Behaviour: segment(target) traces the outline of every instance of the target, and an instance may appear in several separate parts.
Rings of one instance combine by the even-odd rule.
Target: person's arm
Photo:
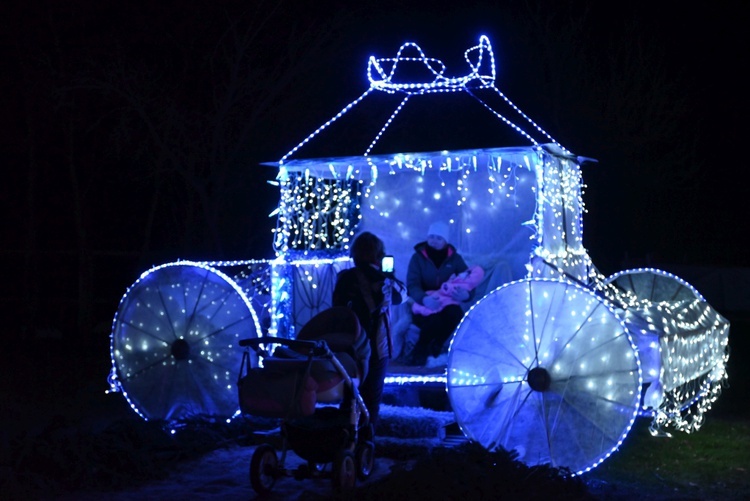
[[[460,254],[456,253],[454,256],[455,260],[454,267],[454,273],[457,275],[467,270],[468,266],[463,258]]]
[[[350,273],[344,273],[345,270],[338,273],[332,297],[332,306],[351,306],[351,302],[353,301],[353,289],[351,277],[354,275]]]
[[[390,297],[390,301],[391,305],[397,305],[402,303],[406,290],[404,284],[397,279],[388,277],[385,281],[386,286],[390,287],[391,291]]]

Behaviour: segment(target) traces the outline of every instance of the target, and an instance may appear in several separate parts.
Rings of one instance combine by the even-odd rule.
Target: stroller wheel
[[[354,455],[350,450],[341,450],[338,454],[336,459],[333,464],[333,488],[336,493],[345,495],[351,492],[355,486],[357,471]]]
[[[375,459],[375,444],[371,441],[365,441],[358,443],[355,449],[355,461],[357,469],[357,478],[362,481],[366,480],[370,476],[374,469]]]
[[[278,459],[274,447],[269,444],[260,444],[257,448],[252,457],[250,467],[250,481],[253,488],[259,495],[266,495],[270,493],[272,488],[275,483],[277,476]]]

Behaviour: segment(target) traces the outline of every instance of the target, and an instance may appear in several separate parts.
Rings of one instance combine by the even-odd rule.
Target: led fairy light
[[[423,175],[432,175],[436,172],[455,173],[451,175],[453,189],[443,183],[442,190],[452,189],[458,194],[455,205],[472,204],[472,212],[481,212],[477,202],[471,198],[469,179],[486,172],[488,186],[492,187],[489,191],[496,195],[488,206],[493,207],[496,201],[511,200],[517,205],[518,189],[524,184],[516,169],[529,168],[511,161],[503,163],[502,159],[492,155],[488,156],[488,165],[478,165],[476,155],[453,155],[449,152],[444,152],[439,164],[406,155],[397,155],[391,158],[377,157],[375,165],[371,156],[365,160],[371,165],[369,180],[361,179],[356,181],[357,191],[348,191],[346,186],[338,188],[340,194],[325,192],[336,201],[319,210],[316,201],[322,198],[318,184],[322,180],[313,181],[313,175],[296,175],[285,167],[283,176],[279,176],[279,184],[283,187],[280,206],[273,214],[278,216],[275,234],[275,245],[279,254],[295,249],[346,249],[353,236],[361,217],[360,200],[373,210],[383,203],[382,190],[377,189],[378,184],[374,180],[383,175],[377,173],[383,169],[389,175],[398,175],[399,171],[414,170]],[[324,171],[318,171],[317,175],[341,171],[341,167],[327,164]],[[442,194],[434,192],[435,201],[441,201],[448,192]],[[336,207],[337,213],[331,213],[331,207]],[[417,183],[415,189],[418,193],[421,189]],[[335,180],[324,180],[333,183],[340,182]],[[327,218],[328,224],[320,224]],[[502,165],[502,171],[495,165]],[[384,214],[388,211],[384,209],[380,212]],[[428,210],[428,204],[422,210]],[[472,231],[467,227],[463,231]]]
[[[645,330],[632,330],[635,338],[652,333],[660,337],[658,344],[639,347],[651,363],[646,372],[658,382],[657,393],[651,395],[657,400],[645,402],[642,414],[654,416],[650,429],[653,434],[667,434],[664,430],[668,425],[680,431],[689,432],[697,430],[703,422],[705,413],[721,392],[726,376],[728,323],[710,307],[693,287],[673,275],[658,270],[640,269],[621,273],[607,280],[594,269],[590,272],[591,283],[598,284],[607,296],[617,304],[623,305],[626,319],[633,315],[646,321]],[[629,291],[613,287],[613,281],[619,277],[634,274],[655,274],[682,287],[693,300],[671,301],[656,301],[640,299]]]
[[[259,334],[260,326],[256,314],[241,288],[226,274],[201,262],[179,261],[155,267],[142,274],[123,296],[113,322],[110,346],[111,369],[109,379],[111,391],[121,391],[131,407],[144,419],[178,420],[196,414],[231,416],[236,410],[236,370],[241,358],[238,342],[241,338]]]
[[[322,125],[281,158],[279,165],[283,165],[285,160],[298,151],[303,146],[308,143],[325,129],[345,114],[368,96],[373,89],[371,87],[359,97],[347,105],[342,110],[329,120]]]
[[[416,375],[412,376],[408,375],[387,375],[384,380],[384,384],[389,385],[405,385],[420,384],[425,385],[434,384],[445,385],[446,381],[446,377],[443,373],[442,375]]]
[[[225,270],[241,288],[252,304],[260,320],[270,319],[261,323],[264,335],[273,335],[271,319],[274,311],[272,273],[272,260],[264,259],[262,260],[248,260],[214,261],[203,263],[209,266]]]
[[[304,212],[297,209],[304,199],[283,192],[287,189],[296,190],[299,186],[292,183],[286,168],[291,157],[329,126],[341,118],[374,90],[391,94],[402,93],[406,96],[397,106],[365,150],[362,157],[367,158],[384,133],[409,101],[409,96],[447,92],[467,92],[472,95],[471,90],[494,88],[496,74],[494,54],[488,38],[482,35],[478,44],[463,53],[470,70],[467,74],[456,77],[446,77],[446,67],[440,60],[427,57],[417,44],[407,43],[401,46],[394,58],[382,58],[370,57],[367,68],[367,75],[370,85],[368,91],[347,106],[293,148],[279,161],[282,199],[279,207],[275,243],[276,251],[282,253],[289,250],[289,237],[291,237],[291,248],[317,248],[309,245],[317,245],[314,240],[308,239],[309,233],[304,228],[310,221],[299,222],[294,220],[295,216],[304,218]],[[399,68],[404,65],[416,65],[422,68],[426,78],[422,81],[402,81],[399,77]],[[505,96],[497,91],[514,112],[518,113],[531,124],[533,128],[555,143],[563,152],[567,152]],[[536,146],[537,142],[519,126],[492,110],[499,117]],[[371,184],[376,183],[377,167],[371,163]],[[326,243],[325,248],[338,248],[335,234],[332,242]],[[412,166],[424,171],[431,167],[429,163]],[[457,203],[466,203],[464,198]],[[449,158],[447,169],[451,169]],[[345,236],[352,237],[351,231]]]
[[[528,279],[504,285],[483,298],[468,311],[451,342],[449,394],[459,425],[469,438],[487,446],[516,450],[521,460],[532,465],[549,462],[553,465],[566,465],[578,475],[597,466],[619,448],[638,414],[642,372],[640,359],[626,327],[612,306],[588,289],[570,282],[550,279]],[[567,430],[560,438],[555,432],[557,428]]]
[[[577,163],[564,159],[553,162],[548,159],[536,168],[537,180],[541,188],[538,196],[539,210],[535,213],[539,230],[540,245],[533,251],[547,266],[538,267],[533,271],[536,276],[544,277],[553,276],[567,276],[584,283],[589,283],[591,264],[588,254],[583,246],[581,217],[583,212],[582,186],[580,168]]]
[[[526,462],[566,466],[577,474],[593,469],[619,448],[638,414],[652,415],[651,432],[664,435],[666,426],[690,433],[698,429],[726,381],[729,324],[683,281],[658,271],[628,272],[606,279],[593,264],[582,242],[583,189],[579,157],[574,157],[495,88],[494,55],[485,36],[464,54],[471,72],[461,77],[448,77],[441,61],[427,57],[416,44],[404,44],[395,58],[370,59],[367,72],[371,87],[277,161],[279,196],[273,240],[277,258],[271,261],[195,263],[189,266],[204,282],[174,279],[172,291],[149,296],[155,290],[144,282],[129,290],[117,317],[118,347],[112,351],[111,387],[131,393],[121,379],[159,367],[188,367],[199,362],[188,358],[182,342],[196,337],[195,354],[210,363],[228,358],[221,349],[235,346],[235,338],[217,348],[201,337],[205,329],[216,330],[211,316],[231,318],[239,311],[266,308],[269,335],[293,338],[297,329],[329,304],[337,272],[352,264],[347,252],[358,230],[392,236],[387,245],[408,257],[414,250],[406,244],[421,236],[426,219],[446,220],[457,247],[470,256],[486,260],[495,275],[511,277],[476,302],[463,318],[450,344],[448,371],[432,375],[388,375],[386,384],[446,384],[457,421],[468,437],[492,447],[506,446]],[[422,96],[466,92],[532,144],[525,147],[372,155],[373,150],[407,104]],[[382,92],[404,96],[359,157],[291,160],[293,155],[364,99]],[[207,297],[205,324],[188,326],[171,347],[170,360],[151,356],[153,348],[171,346],[157,335],[181,325],[177,319],[191,308],[174,308],[181,296]],[[551,144],[542,144],[479,97],[488,88]],[[229,370],[210,373],[221,386],[220,397],[234,390]],[[402,80],[403,65],[421,66],[426,78],[412,82]],[[256,316],[239,319],[249,326],[242,333],[259,332]],[[129,363],[120,353],[147,353],[136,363]],[[137,398],[127,398],[136,412],[148,418]],[[644,284],[657,284],[658,297],[643,290]],[[138,337],[137,330],[149,330],[154,339]],[[232,269],[232,277],[217,270],[222,267]]]
[[[353,236],[356,225],[356,216],[360,191],[352,188],[353,180],[343,179],[327,179],[310,176],[292,175],[279,180],[282,194],[279,206],[273,214],[278,215],[274,241],[277,253],[281,254],[294,250],[315,250],[338,249]]]
[[[348,256],[310,257],[305,253],[291,253],[273,260],[271,277],[272,285],[271,327],[269,329],[269,335],[286,338],[294,338],[297,330],[316,313],[330,306],[330,300],[337,272],[352,264]]]
[[[346,250],[362,217],[358,200],[365,200],[371,210],[377,210],[382,217],[388,217],[390,209],[376,209],[382,205],[385,197],[372,196],[383,160],[378,163],[369,155],[383,134],[413,95],[440,92],[461,92],[473,89],[493,87],[495,78],[494,57],[487,37],[481,37],[479,44],[465,52],[464,56],[471,69],[468,75],[452,78],[445,77],[445,67],[440,61],[426,57],[421,49],[414,44],[404,44],[395,58],[370,58],[368,72],[371,88],[390,93],[403,92],[405,97],[377,133],[363,154],[369,168],[369,180],[359,179],[360,190],[355,197],[337,204],[343,206],[347,202],[357,205],[348,214],[349,218],[334,214],[329,227],[348,229],[331,235],[327,232],[314,231],[321,228],[321,214],[310,211],[315,199],[301,195],[310,191],[310,170],[304,169],[304,175],[290,173],[289,158],[330,124],[339,119],[365,96],[352,103],[314,132],[281,159],[278,179],[282,194],[279,208],[275,212],[278,217],[274,242],[279,256],[292,250],[339,249]],[[461,171],[462,175],[455,178],[455,190],[460,196],[454,201],[459,208],[472,200],[465,180],[483,170],[478,164],[476,155],[468,157],[454,157],[446,152],[437,165],[430,159],[424,160],[408,154],[397,154],[385,166],[389,174],[395,174],[394,169],[413,169],[426,176],[434,171],[445,172]],[[508,199],[515,197],[518,177],[510,172],[519,167],[517,163],[507,162],[507,171],[500,177],[487,176],[493,186],[492,193]],[[432,77],[420,82],[403,82],[398,80],[398,67],[403,64],[421,64]],[[526,157],[525,168],[537,170],[537,179],[543,179],[543,172],[539,172],[542,155],[535,155],[532,162]],[[487,172],[501,172],[493,164],[503,166],[503,156],[491,156]],[[532,230],[529,235],[541,242],[543,226],[527,221]],[[335,179],[341,179],[341,168],[329,163],[327,171]],[[468,234],[472,232],[471,217],[466,217],[461,224],[462,230]],[[559,210],[549,206],[550,212],[549,221],[560,220]],[[555,183],[549,183],[549,200],[555,200],[554,192],[559,190]],[[347,180],[352,173],[365,174],[359,169],[350,165],[346,172]],[[535,145],[535,141],[519,127],[513,123],[514,128]],[[521,111],[504,96],[501,96],[517,113]],[[542,129],[521,113],[538,130]],[[494,206],[497,198],[493,198],[489,205]],[[436,200],[444,198],[435,192]],[[407,56],[405,52],[412,52],[415,57]],[[568,256],[564,251],[555,255]],[[541,223],[540,210],[536,215]],[[421,209],[428,212],[429,205]]]
[[[483,173],[487,180],[486,191],[493,196],[487,206],[492,208],[500,200],[516,197],[519,177],[515,172],[521,166],[534,173],[536,184],[531,188],[536,204],[533,219],[526,223],[531,230],[530,236],[535,242],[529,268],[534,276],[568,279],[599,289],[605,279],[592,263],[582,243],[581,215],[585,210],[582,198],[583,188],[580,167],[569,154],[502,94],[497,91],[506,102],[537,131],[557,145],[559,152],[542,147],[519,127],[499,113],[494,114],[536,146],[519,162],[506,162],[506,152],[486,155],[487,160],[479,163],[477,154],[443,152],[439,155],[397,154],[390,156],[370,156],[372,149],[412,97],[420,94],[463,91],[482,88],[494,88],[494,62],[489,44],[482,39],[469,58],[471,71],[466,77],[448,78],[441,62],[426,57],[418,46],[406,44],[393,59],[370,59],[368,74],[372,89],[392,93],[404,93],[405,97],[378,132],[366,150],[363,160],[366,170],[351,164],[346,168],[346,176],[355,175],[362,190],[349,201],[354,204],[364,199],[367,208],[387,220],[405,202],[380,189],[378,183],[384,173],[395,175],[411,170],[420,176],[451,175],[453,185],[443,182],[439,191],[432,192],[432,201],[440,203],[451,200],[461,209],[471,205],[459,225],[463,231],[471,231],[472,223],[471,214],[478,212],[475,205],[476,192],[471,193],[466,182]],[[691,313],[696,318],[682,316],[676,308],[658,304],[644,327],[644,336],[653,336],[655,332],[664,332],[663,341],[669,348],[657,343],[653,349],[669,358],[666,368],[658,364],[648,366],[649,377],[666,380],[672,377],[675,383],[684,383],[690,376],[673,376],[686,369],[695,374],[720,366],[721,346],[710,348],[712,338],[719,329],[688,341],[669,334],[704,326],[710,317],[704,312]],[[641,304],[634,296],[603,286],[604,295],[624,309],[637,313]],[[398,67],[403,64],[421,64],[429,78],[419,82],[398,81]],[[664,401],[675,402],[695,397],[695,392],[678,386],[675,390],[668,390]],[[306,235],[291,223],[295,213],[286,210],[279,226],[290,236]],[[349,240],[362,216],[362,206],[357,206],[349,227],[352,231],[344,236]],[[340,180],[344,171],[342,166],[326,164],[328,175]],[[492,71],[488,71],[472,57],[489,53]],[[293,179],[286,171],[297,166],[286,155],[283,160],[282,178]],[[669,423],[687,419],[667,411],[666,404],[660,408]],[[414,186],[417,200],[430,194],[424,192],[418,177]],[[301,203],[298,198],[281,196],[290,208]],[[308,234],[308,240],[298,237],[295,244],[320,238],[320,234]],[[714,394],[718,384],[707,383],[705,394]],[[419,209],[427,216],[431,213],[429,203]],[[310,179],[306,169],[295,176]],[[287,186],[294,188],[302,182],[297,180]],[[517,380],[520,376],[506,376],[507,380]],[[540,355],[545,361],[551,350]],[[310,137],[290,153],[295,153]],[[586,315],[585,308],[577,314]],[[445,190],[454,190],[454,196]],[[710,379],[716,383],[718,376]],[[702,399],[697,407],[702,408]]]
[[[571,153],[566,149],[522,111],[496,87],[492,86],[491,89],[496,93],[516,112],[530,124],[536,130],[540,133],[552,143],[560,147],[565,154]],[[520,127],[492,108],[484,101],[482,100],[470,91],[468,93],[478,101],[493,114],[500,119],[514,130],[530,141],[534,145],[540,144]]]
[[[381,129],[377,133],[372,141],[365,151],[363,156],[368,156],[377,143],[379,141],[386,130],[393,122],[396,117],[403,108],[407,103],[409,99],[410,95],[407,95],[396,108],[389,117]]]
[[[400,47],[395,58],[377,58],[371,56],[368,63],[367,74],[371,87],[389,92],[404,92],[412,94],[419,93],[426,91],[461,90],[467,87],[487,87],[494,84],[495,72],[494,56],[488,37],[482,36],[478,45],[467,50],[463,55],[471,70],[469,74],[459,77],[444,77],[446,67],[440,60],[426,57],[421,48],[415,43],[406,43]],[[422,64],[427,73],[433,76],[431,81],[402,83],[395,80],[397,66],[409,62],[417,62]],[[416,53],[417,57],[404,56],[405,51],[410,51]],[[489,60],[486,65],[481,64],[485,61],[485,52]],[[386,70],[383,64],[390,64],[390,69]],[[491,72],[488,74],[481,73],[487,69]],[[476,60],[471,58],[476,54]]]
[[[690,432],[697,430],[704,421],[704,414],[719,395],[725,383],[729,323],[710,306],[694,287],[670,273],[652,269],[641,268],[618,273],[608,279],[598,278],[599,288],[615,303],[623,305],[625,317],[647,321],[647,329],[658,334],[657,346],[641,346],[652,366],[649,371],[659,374],[654,384],[656,391],[643,409],[643,414],[652,416],[651,432],[655,435],[668,435],[665,429],[670,426],[679,431]],[[657,357],[647,355],[653,351]]]

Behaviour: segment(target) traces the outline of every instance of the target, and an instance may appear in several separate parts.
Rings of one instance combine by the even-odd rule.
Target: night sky
[[[277,202],[272,169],[258,164],[276,160],[367,89],[366,68],[368,56],[392,57],[403,42],[417,42],[430,56],[444,60],[451,75],[464,73],[463,52],[486,34],[495,49],[498,74],[495,85],[566,148],[599,162],[584,167],[584,241],[595,263],[608,275],[631,263],[748,266],[750,260],[742,243],[747,193],[743,146],[747,136],[746,59],[748,14],[743,2],[497,2],[364,2],[320,1],[303,8],[300,2],[200,1],[196,2],[34,1],[7,1],[2,8],[1,72],[3,181],[0,193],[5,271],[2,308],[19,330],[87,324],[93,329],[110,321],[122,293],[149,266],[182,258],[201,259],[272,258],[270,214]],[[450,148],[525,145],[521,137],[470,134],[460,128],[450,134]],[[412,129],[406,143],[414,151],[431,138]],[[83,319],[76,306],[82,295],[93,299],[93,308]],[[358,152],[336,142],[325,145],[334,156]]]

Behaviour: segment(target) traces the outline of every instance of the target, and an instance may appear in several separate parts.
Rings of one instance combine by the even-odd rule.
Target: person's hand
[[[385,293],[389,291],[393,285],[393,281],[390,277],[386,277],[383,283],[382,290],[382,292]]]
[[[461,287],[455,287],[451,292],[451,298],[458,302],[462,302],[468,300],[469,296],[469,291]]]
[[[382,289],[381,290],[384,296],[384,304],[390,305],[392,298],[392,289],[393,283],[390,278],[386,278],[383,283]]]
[[[439,310],[441,305],[440,304],[439,300],[432,296],[426,295],[423,299],[423,305],[431,310],[435,311]]]

